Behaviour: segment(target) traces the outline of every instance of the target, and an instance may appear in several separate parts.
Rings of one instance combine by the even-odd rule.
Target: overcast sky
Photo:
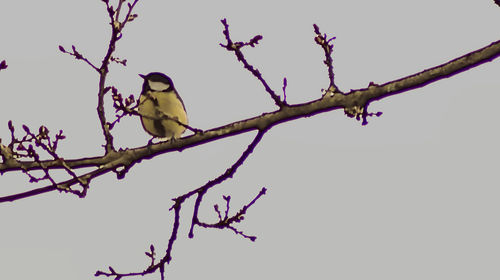
[[[201,217],[207,222],[216,222],[213,204],[223,204],[222,195],[231,195],[232,214],[252,199],[263,186],[269,190],[250,210],[238,229],[258,237],[255,243],[227,231],[195,228],[195,239],[187,238],[193,200],[184,205],[179,237],[173,249],[173,260],[167,268],[167,279],[438,279],[499,279],[500,214],[499,144],[500,61],[496,60],[458,75],[372,104],[368,110],[384,112],[380,118],[371,118],[367,126],[345,116],[340,110],[282,124],[271,130],[232,179],[210,191],[201,206]],[[287,95],[289,103],[305,102],[321,97],[321,89],[329,85],[322,49],[313,42],[313,22],[331,36],[335,36],[334,61],[337,85],[344,91],[366,87],[370,81],[384,83],[429,68],[485,46],[500,38],[500,9],[492,0],[458,1],[446,0],[318,1],[141,1],[137,4],[138,19],[128,25],[114,55],[128,60],[127,67],[112,65],[108,82],[126,95],[139,94],[142,82],[138,74],[160,71],[170,75],[184,101],[192,127],[208,129],[275,110],[274,103],[255,78],[240,66],[233,54],[218,46],[224,41],[220,19],[227,18],[234,41],[245,41],[260,33],[264,38],[257,48],[244,49],[249,62],[259,68],[270,85],[280,93],[283,77],[288,79]],[[142,271],[149,261],[144,253],[152,243],[162,253],[170,236],[172,220],[171,199],[219,175],[235,161],[250,142],[254,132],[140,162],[120,181],[110,174],[93,181],[86,199],[54,192],[0,206],[0,279],[91,279],[96,270],[106,270],[110,265],[120,272]],[[0,72],[0,137],[5,145],[9,140],[8,120],[12,120],[19,132],[23,123],[36,130],[42,123],[53,132],[62,129],[67,137],[60,145],[59,153],[65,159],[101,155],[103,140],[96,112],[98,77],[86,64],[58,51],[58,44],[70,49],[72,44],[89,59],[99,65],[107,47],[110,30],[104,4],[99,1],[54,0],[50,1],[0,1],[0,60],[6,60],[10,68]],[[136,117],[122,121],[113,131],[117,148],[144,146],[149,139]],[[35,188],[24,174],[8,173],[0,176],[0,196]],[[113,117],[109,95],[106,101],[109,118]],[[160,279],[158,273],[142,279]]]

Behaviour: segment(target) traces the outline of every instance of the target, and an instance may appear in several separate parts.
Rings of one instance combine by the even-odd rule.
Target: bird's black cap
[[[172,80],[166,75],[162,73],[158,72],[152,72],[148,74],[147,75],[139,74],[140,77],[146,80],[157,82],[162,82],[168,84],[173,85]]]

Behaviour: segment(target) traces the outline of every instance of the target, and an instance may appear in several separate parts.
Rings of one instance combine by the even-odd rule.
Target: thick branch
[[[346,94],[332,94],[310,102],[283,107],[279,110],[248,119],[233,123],[174,141],[165,142],[116,152],[100,157],[82,159],[66,160],[65,163],[71,168],[98,166],[106,163],[111,169],[121,166],[129,166],[144,159],[149,159],[158,155],[174,151],[179,151],[209,142],[254,130],[263,130],[268,129],[280,123],[291,121],[296,119],[310,116],[325,112],[343,108],[366,107],[372,102],[389,96],[423,86],[441,79],[447,78],[492,60],[500,56],[500,40],[485,47],[438,66],[423,71],[410,76],[380,85],[370,84],[369,88],[354,90]],[[42,169],[41,162],[47,168],[65,168],[57,159],[52,161],[28,162],[9,161],[0,164],[0,173],[18,170]],[[0,202],[5,201],[0,198]]]
[[[500,40],[487,46],[457,58],[445,63],[406,77],[380,85],[375,85],[369,86],[367,89],[357,90],[348,95],[354,94],[354,98],[358,98],[369,103],[384,98],[403,92],[422,87],[439,80],[450,77],[485,63],[492,61],[500,56]]]

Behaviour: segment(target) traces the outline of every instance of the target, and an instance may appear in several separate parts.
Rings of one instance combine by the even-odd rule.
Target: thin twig
[[[222,196],[226,201],[226,209],[224,218],[222,218],[218,209],[217,205],[214,206],[218,215],[219,219],[217,223],[212,224],[204,223],[198,221],[197,224],[198,225],[205,228],[215,228],[222,229],[227,228],[232,230],[238,235],[240,235],[252,241],[255,241],[257,237],[244,234],[243,232],[236,229],[232,224],[241,222],[243,220],[247,210],[262,196],[266,194],[267,188],[262,188],[258,195],[250,202],[242,208],[234,215],[231,217],[228,216],[229,208],[230,196]]]
[[[5,60],[2,60],[0,63],[0,71],[8,68],[8,65],[7,65]]]
[[[135,0],[132,4],[128,3],[128,12],[123,22],[119,22],[119,14],[122,7],[123,0],[119,0],[119,7],[115,10],[109,5],[109,1],[105,1],[105,2],[110,20],[112,31],[107,52],[102,61],[101,67],[99,69],[100,77],[99,81],[98,104],[97,109],[98,115],[105,140],[106,141],[105,148],[106,153],[114,151],[113,138],[110,132],[109,124],[106,119],[104,108],[104,100],[106,80],[109,65],[111,61],[113,52],[115,51],[117,41],[121,39],[122,35],[122,31],[128,21],[132,21],[129,19],[133,9],[139,0]]]
[[[68,54],[74,57],[78,60],[82,60],[85,62],[92,68],[99,73],[99,68],[97,67],[79,52],[77,51],[75,46],[73,44],[72,47],[72,52],[66,51],[64,47],[60,45],[59,46],[59,50],[64,53]]]
[[[326,34],[321,34],[318,26],[314,23],[314,31],[316,35],[315,42],[323,48],[325,57],[324,64],[327,66],[329,79],[329,86],[325,94],[330,93],[334,93],[339,91],[337,86],[335,84],[334,79],[333,62],[332,58],[333,48],[333,43],[330,43],[337,37],[328,38]]]
[[[109,272],[100,271],[100,270],[95,273],[95,277],[100,276],[115,277],[115,279],[119,279],[123,277],[132,276],[143,276],[154,273],[159,269],[160,271],[161,279],[165,279],[165,265],[169,263],[172,259],[172,255],[173,245],[177,237],[178,232],[180,224],[180,211],[184,200],[175,200],[175,205],[170,209],[174,209],[174,223],[173,223],[171,235],[169,239],[165,255],[162,259],[155,263],[155,260],[151,252],[151,264],[144,270],[140,272],[120,273],[116,272],[112,267],[108,267]],[[154,248],[151,244],[150,248]],[[150,250],[153,251],[153,249]]]
[[[225,35],[226,40],[226,44],[220,44],[220,46],[228,50],[234,52],[238,60],[241,61],[244,66],[244,68],[251,72],[261,83],[274,101],[276,105],[281,108],[287,105],[286,100],[282,100],[270,87],[264,79],[262,75],[258,69],[248,63],[241,50],[242,47],[247,46],[255,47],[263,37],[261,35],[257,35],[248,42],[233,42],[230,37],[229,30],[229,26],[226,19],[222,19],[221,21],[224,26],[223,34]]]

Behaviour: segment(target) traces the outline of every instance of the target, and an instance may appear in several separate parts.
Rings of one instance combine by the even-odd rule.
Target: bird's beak
[[[146,76],[142,74],[139,74],[140,77],[144,79],[145,79]]]

